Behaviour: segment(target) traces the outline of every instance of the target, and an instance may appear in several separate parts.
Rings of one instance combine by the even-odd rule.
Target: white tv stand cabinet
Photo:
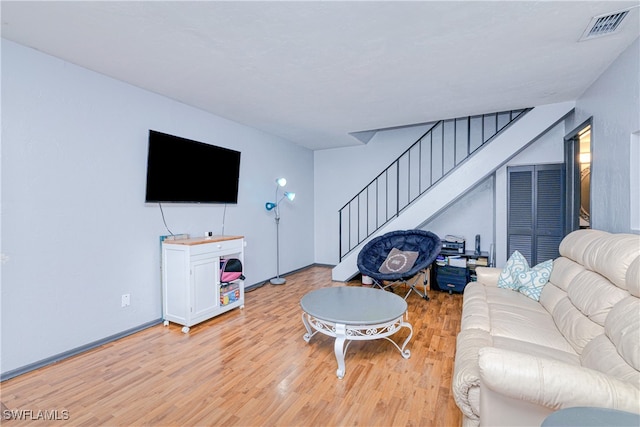
[[[244,264],[244,236],[212,236],[214,237],[163,241],[162,248],[163,319],[166,327],[171,322],[183,325],[182,332],[187,334],[191,326],[238,307],[244,308],[244,280],[235,281],[229,286],[221,287],[220,278],[220,258],[237,258]]]

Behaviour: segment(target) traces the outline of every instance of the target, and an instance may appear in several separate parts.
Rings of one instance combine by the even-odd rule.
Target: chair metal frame
[[[380,281],[370,276],[372,280],[374,287],[384,290],[389,290],[393,291],[395,287],[403,285],[408,285],[409,289],[404,297],[405,301],[412,291],[419,295],[422,298],[429,301],[430,299],[427,293],[428,289],[427,288],[429,281],[430,267],[427,267],[418,271],[413,277],[406,279],[402,279],[390,281]],[[420,279],[420,274],[424,275],[423,276],[422,284],[424,291],[422,292],[416,288]],[[410,280],[414,280],[411,283]]]

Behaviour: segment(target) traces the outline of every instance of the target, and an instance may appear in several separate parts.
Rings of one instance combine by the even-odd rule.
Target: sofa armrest
[[[497,286],[498,280],[502,269],[493,267],[476,267],[475,271],[477,277],[477,281],[486,285],[493,286]]]
[[[636,413],[640,413],[640,388],[598,371],[549,359],[492,347],[486,347],[479,350],[479,366],[482,385],[501,395],[555,410],[567,407],[584,406],[607,407]]]
[[[472,390],[476,389],[475,396],[479,394],[480,380],[480,376],[478,364],[478,355],[481,348],[492,345],[492,338],[488,332],[480,329],[469,329],[460,331],[457,337],[454,365],[454,371],[452,379],[452,388],[455,401],[463,414],[468,418],[477,422],[479,418],[479,405],[477,397],[474,399]]]

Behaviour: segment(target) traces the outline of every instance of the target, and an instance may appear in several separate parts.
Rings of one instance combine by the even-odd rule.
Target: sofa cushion
[[[616,348],[621,357],[636,370],[640,372],[640,299],[630,296],[621,301],[612,308],[605,324],[605,331],[606,335],[611,341]]]
[[[640,255],[640,235],[630,234],[608,234],[601,237],[590,244],[584,254],[584,264],[586,268],[597,272],[608,279],[617,286],[623,289],[627,289],[626,281],[626,273],[632,261]]]
[[[576,352],[580,354],[588,343],[597,336],[602,334],[606,319],[614,305],[630,294],[617,287],[602,276],[592,271],[584,270],[573,278],[568,286],[567,297],[559,300],[553,307],[551,313],[558,328]],[[541,299],[543,304],[548,304],[547,294]]]
[[[558,330],[553,319],[541,304],[517,292],[510,292],[499,288],[485,287],[484,291],[485,297],[485,303],[488,307],[489,332],[494,336],[527,341],[544,347],[548,347],[571,353],[575,352]],[[463,303],[463,314],[466,309]]]
[[[621,300],[629,295],[626,291],[617,287],[612,285],[608,280],[599,274],[591,271],[585,270],[574,278],[569,287],[568,292],[568,296],[574,306],[584,315],[594,322],[601,326],[605,326],[605,319],[614,305]]]
[[[568,297],[558,302],[552,313],[553,319],[564,338],[579,355],[587,343],[597,336],[603,333],[604,328],[591,320],[575,307]]]
[[[539,301],[542,306],[551,314],[558,303],[563,299],[567,297],[567,292],[561,289],[551,282],[550,282],[546,284],[543,290]]]
[[[584,265],[584,254],[590,244],[604,236],[610,235],[609,233],[601,230],[587,229],[589,230],[578,230],[571,233],[564,237],[559,246],[559,252],[561,256],[571,259],[579,264]]]
[[[580,273],[586,269],[583,266],[568,258],[564,257],[560,257],[554,260],[554,265],[549,282],[554,283],[559,288],[567,292],[570,283]]]
[[[552,348],[571,353],[575,353],[574,349],[568,344],[566,339],[559,332],[553,320],[545,310],[541,311],[527,309],[520,306],[514,310],[513,306],[491,304],[491,322],[492,326],[491,331],[492,336],[507,338],[518,340],[524,340],[540,346]],[[531,300],[521,294],[513,293],[525,299]]]
[[[510,338],[500,337],[493,337],[493,347],[513,351],[538,357],[548,358],[569,364],[580,365],[580,357],[573,350],[569,351],[565,351],[550,347],[537,344],[522,340],[518,340]]]
[[[640,297],[640,255],[632,262],[627,270],[626,279],[626,285],[628,290],[630,294],[636,297]]]
[[[585,347],[580,357],[581,365],[587,368],[593,369],[631,383],[634,384],[640,384],[640,372],[629,365],[620,354],[612,342],[605,334],[601,334],[589,342]]]

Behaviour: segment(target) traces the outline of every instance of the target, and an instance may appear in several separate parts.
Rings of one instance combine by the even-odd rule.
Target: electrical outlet
[[[130,305],[130,294],[123,294],[121,300],[121,307],[126,307]]]

